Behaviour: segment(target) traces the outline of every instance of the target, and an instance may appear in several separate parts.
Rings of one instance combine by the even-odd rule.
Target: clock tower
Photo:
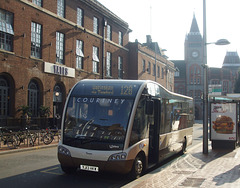
[[[195,105],[195,119],[202,119],[202,112],[203,106],[201,96],[202,98],[203,92],[203,66],[202,68],[203,60],[203,39],[198,26],[196,18],[194,13],[191,26],[190,31],[186,36],[185,41],[185,52],[186,74],[186,95],[193,97]]]

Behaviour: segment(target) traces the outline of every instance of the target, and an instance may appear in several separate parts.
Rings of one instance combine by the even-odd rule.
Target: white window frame
[[[97,34],[99,34],[99,19],[98,18],[94,16],[93,19],[93,32]]]
[[[123,58],[120,56],[118,56],[118,77],[119,79],[123,79]]]
[[[83,9],[82,9],[78,7],[77,10],[77,25],[84,27],[83,26],[83,17],[84,19],[83,13]]]
[[[38,6],[42,7],[42,0],[32,0],[32,2]]]
[[[142,71],[145,72],[146,70],[146,63],[144,59],[142,61]]]
[[[34,58],[39,58],[40,60],[41,56],[42,40],[42,25],[35,22],[31,22],[31,56],[36,57]]]
[[[56,33],[56,62],[61,63],[59,64],[64,64],[64,39],[65,37],[63,33],[57,32]]]
[[[95,73],[99,73],[99,48],[95,46],[93,46],[93,61],[92,59],[93,67],[93,72]]]
[[[107,38],[108,40],[112,40],[112,29],[111,25],[107,25]]]
[[[123,34],[120,30],[119,33],[119,45],[121,45],[122,47],[123,43]]]
[[[65,16],[65,0],[57,0],[57,15],[64,18]]]
[[[7,11],[0,9],[0,34],[1,32],[0,39],[0,49],[2,49],[8,51],[12,51],[13,49],[13,40],[14,36],[13,25],[13,14]]]
[[[147,70],[148,74],[151,74],[151,64],[152,63],[148,62],[148,66]]]
[[[112,54],[109,52],[107,52],[106,59],[106,76],[111,77],[112,75]]]
[[[84,57],[83,48],[84,44],[82,40],[76,40],[76,68],[83,69],[83,63]]]

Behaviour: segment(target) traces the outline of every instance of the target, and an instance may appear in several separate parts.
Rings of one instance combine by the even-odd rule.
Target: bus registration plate
[[[82,170],[91,171],[98,172],[99,170],[99,168],[95,166],[81,165],[80,166],[81,171]]]

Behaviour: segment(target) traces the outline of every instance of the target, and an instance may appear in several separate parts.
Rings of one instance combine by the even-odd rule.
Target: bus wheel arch
[[[146,168],[146,158],[144,152],[140,152],[136,157],[133,163],[132,168],[130,174],[130,178],[135,179],[139,178],[142,175]]]

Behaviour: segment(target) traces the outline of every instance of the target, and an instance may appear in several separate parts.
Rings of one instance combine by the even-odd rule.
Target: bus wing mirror
[[[154,104],[153,100],[147,100],[146,103],[146,114],[148,115],[152,115],[153,113]]]

